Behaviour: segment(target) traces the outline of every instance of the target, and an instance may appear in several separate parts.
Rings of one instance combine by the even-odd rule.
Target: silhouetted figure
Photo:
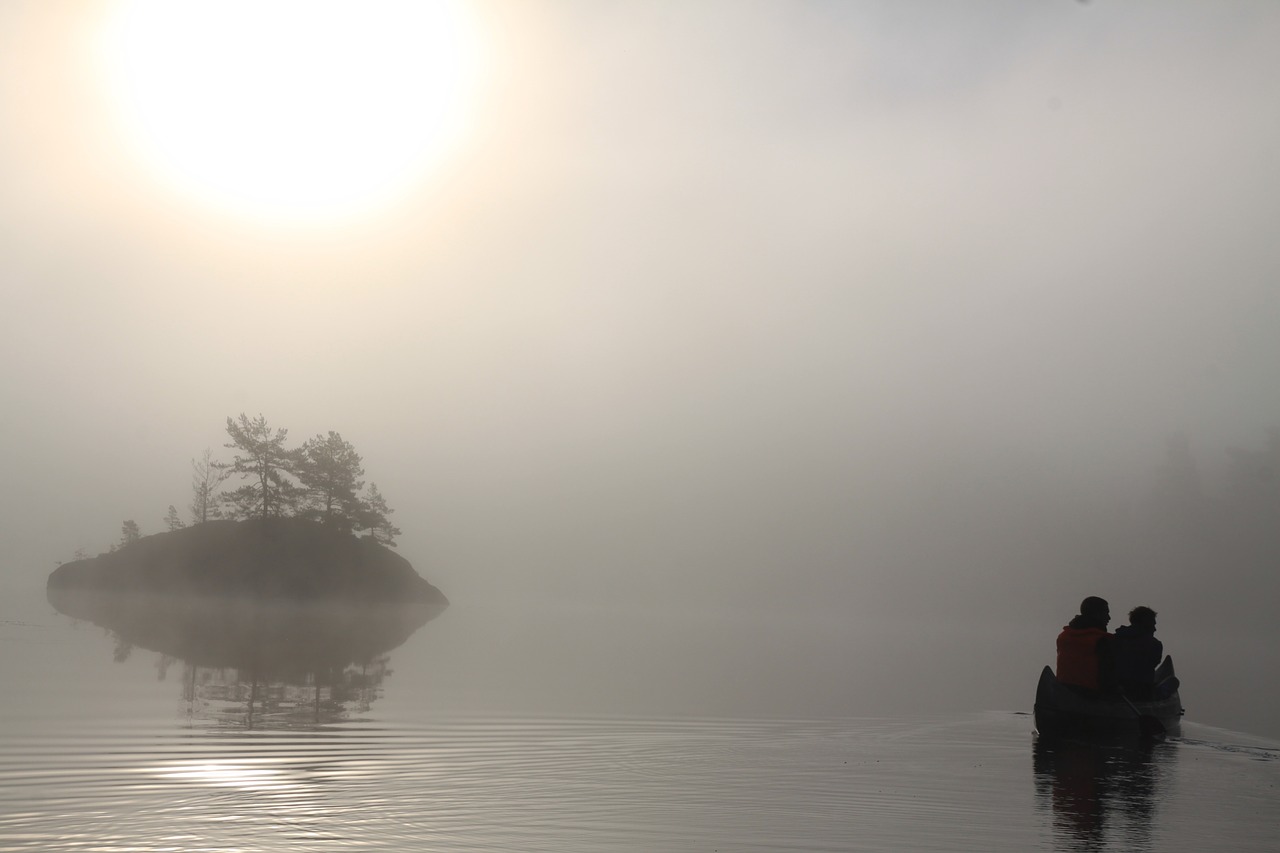
[[[1081,692],[1096,694],[1112,692],[1115,684],[1112,642],[1113,636],[1105,630],[1110,620],[1109,603],[1100,597],[1090,596],[1082,601],[1079,613],[1063,629],[1057,639],[1057,665],[1055,673],[1059,682]]]
[[[1112,643],[1116,677],[1119,687],[1125,695],[1135,699],[1147,699],[1158,698],[1154,674],[1164,656],[1162,642],[1154,637],[1157,613],[1149,607],[1139,606],[1129,612],[1129,624],[1116,629]],[[1162,685],[1164,695],[1169,695],[1176,686]]]

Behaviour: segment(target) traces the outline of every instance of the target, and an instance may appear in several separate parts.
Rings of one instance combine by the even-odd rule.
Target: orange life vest
[[[1072,628],[1068,626],[1063,629],[1057,640],[1057,664],[1056,675],[1059,682],[1093,690],[1100,690],[1098,642],[1109,635],[1104,629],[1094,627],[1084,628]]]

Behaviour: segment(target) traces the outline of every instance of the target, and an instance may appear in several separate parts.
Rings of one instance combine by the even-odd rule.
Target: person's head
[[[1109,605],[1106,600],[1096,596],[1089,596],[1082,601],[1080,607],[1080,614],[1087,619],[1105,627],[1110,620]]]
[[[1157,613],[1150,608],[1145,606],[1138,606],[1129,612],[1129,624],[1135,627],[1155,629]]]

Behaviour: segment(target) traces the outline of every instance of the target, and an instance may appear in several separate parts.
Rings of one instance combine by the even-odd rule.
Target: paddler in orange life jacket
[[[1105,693],[1114,691],[1114,670],[1112,642],[1113,636],[1105,630],[1110,620],[1108,601],[1095,596],[1089,596],[1082,601],[1079,612],[1057,637],[1057,662],[1056,675],[1059,682],[1079,690],[1097,693]]]

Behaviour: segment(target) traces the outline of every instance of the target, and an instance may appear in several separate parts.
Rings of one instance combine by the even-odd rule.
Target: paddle
[[[1167,735],[1166,730],[1162,723],[1154,716],[1142,714],[1136,706],[1121,692],[1120,697],[1124,703],[1137,717],[1141,734],[1145,738],[1154,740],[1162,739]]]

